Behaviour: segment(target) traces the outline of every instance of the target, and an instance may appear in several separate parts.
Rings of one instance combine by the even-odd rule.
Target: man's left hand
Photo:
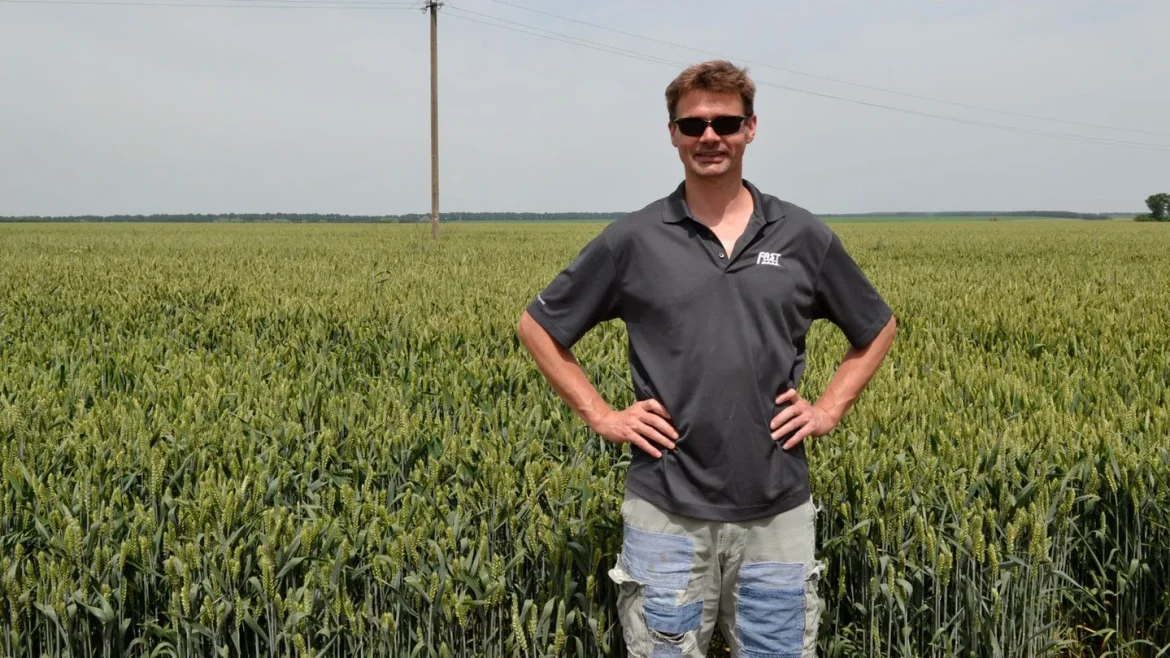
[[[774,441],[795,430],[795,434],[783,445],[783,450],[788,450],[802,442],[808,436],[820,437],[829,433],[837,423],[828,412],[809,403],[799,395],[796,389],[789,389],[776,398],[776,404],[791,402],[791,406],[787,407],[774,417],[771,423],[772,437]]]

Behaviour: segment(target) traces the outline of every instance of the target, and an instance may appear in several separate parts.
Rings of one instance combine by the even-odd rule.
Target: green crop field
[[[828,223],[845,222],[865,222],[872,223],[895,222],[935,222],[1018,221],[1031,221],[1038,220],[1048,222],[1065,221],[1082,222],[1091,220],[1052,217],[977,215],[946,216],[922,215],[870,215],[836,215],[824,218]]]
[[[621,543],[619,507],[628,452],[592,435],[557,398],[518,343],[514,328],[522,308],[600,227],[596,224],[492,224],[447,226],[435,245],[426,225],[23,225],[0,226],[0,656],[618,656],[623,647],[607,571]],[[1170,226],[1126,222],[834,223],[835,229],[899,315],[899,335],[882,370],[840,428],[809,445],[827,604],[819,642],[826,656],[1164,656],[1170,654],[1170,256]],[[609,322],[585,337],[575,353],[612,405],[632,403],[622,325]],[[809,338],[810,361],[801,393],[816,397],[846,345],[834,327],[818,322]]]

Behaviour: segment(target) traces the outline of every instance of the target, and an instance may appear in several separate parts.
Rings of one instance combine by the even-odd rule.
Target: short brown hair
[[[666,99],[670,118],[674,120],[678,102],[685,93],[698,90],[720,93],[738,93],[742,100],[745,115],[751,116],[753,112],[755,86],[747,73],[747,69],[738,67],[726,60],[712,60],[687,67],[666,88]]]

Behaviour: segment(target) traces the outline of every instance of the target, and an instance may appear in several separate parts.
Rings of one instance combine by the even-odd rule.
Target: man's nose
[[[700,141],[705,142],[717,142],[720,138],[715,132],[712,124],[708,124],[700,137]]]

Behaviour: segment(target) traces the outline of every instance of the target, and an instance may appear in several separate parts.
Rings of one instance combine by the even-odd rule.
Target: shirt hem
[[[808,501],[811,497],[811,489],[807,486],[800,487],[772,502],[761,505],[746,507],[741,506],[731,507],[681,502],[667,497],[660,492],[646,487],[635,479],[627,477],[625,485],[626,489],[663,510],[669,513],[701,520],[720,522],[746,522],[786,512],[796,508]]]
[[[873,341],[893,316],[892,310],[887,307],[883,312],[879,320],[870,325],[850,342],[853,347],[860,349],[866,346]]]

